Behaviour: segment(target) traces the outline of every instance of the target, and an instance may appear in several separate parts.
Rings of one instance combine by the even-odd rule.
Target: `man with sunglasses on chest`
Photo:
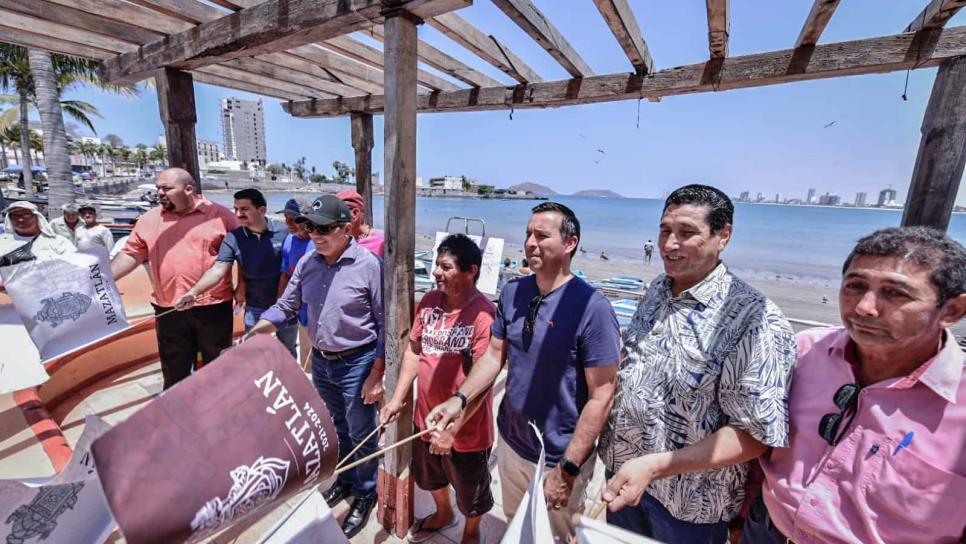
[[[309,233],[316,252],[306,254],[297,264],[285,290],[274,306],[265,311],[245,338],[258,333],[270,333],[297,316],[303,303],[307,305],[309,335],[312,340],[312,375],[313,383],[326,404],[338,433],[340,458],[345,458],[364,438],[370,437],[355,455],[360,459],[376,451],[379,437],[370,434],[377,426],[377,403],[383,396],[382,378],[384,371],[384,315],[382,291],[382,260],[356,243],[349,232],[350,212],[345,203],[334,195],[326,195],[317,199],[296,221]],[[353,497],[353,503],[341,527],[349,539],[363,528],[376,501],[376,477],[378,458],[339,474],[336,484],[322,494],[331,507],[347,497]]]
[[[534,274],[509,282],[501,293],[489,347],[451,399],[435,407],[427,417],[427,425],[442,432],[461,416],[468,404],[491,388],[504,363],[507,367],[506,389],[497,417],[500,440],[496,453],[501,484],[503,510],[511,520],[534,476],[542,445],[529,425],[532,421],[542,432],[548,467],[544,488],[554,540],[565,543],[573,533],[573,515],[583,510],[587,484],[593,473],[595,443],[606,418],[613,398],[620,345],[619,325],[610,303],[595,289],[571,273],[570,265],[580,240],[580,225],[572,210],[558,203],[548,202],[536,206],[528,223],[524,248]]]
[[[609,480],[602,498],[609,503],[608,522],[662,542],[727,543],[730,522],[738,516],[743,500],[749,462],[770,448],[788,445],[787,387],[795,360],[794,334],[787,320],[770,300],[729,271],[719,258],[731,238],[734,208],[729,198],[715,187],[689,184],[672,192],[666,200],[660,224],[658,247],[666,272],[652,281],[623,337],[623,355],[619,375],[619,388],[599,447]]]
[[[760,459],[765,477],[761,496],[753,505],[742,535],[742,543],[827,543],[962,543],[966,535],[966,384],[963,378],[966,358],[949,329],[966,315],[966,249],[940,231],[925,227],[882,229],[860,240],[845,261],[839,299],[843,327],[803,331],[797,338],[799,359],[794,372],[790,401],[791,435],[789,447],[774,449]]]

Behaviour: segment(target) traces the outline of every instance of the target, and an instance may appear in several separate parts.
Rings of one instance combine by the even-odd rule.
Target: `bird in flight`
[[[837,122],[835,121],[833,121],[825,125],[824,126],[823,128],[828,128],[832,126]]]

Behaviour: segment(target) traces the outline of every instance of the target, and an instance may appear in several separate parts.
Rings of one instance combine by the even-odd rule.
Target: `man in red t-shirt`
[[[463,234],[453,234],[444,239],[437,250],[436,265],[433,272],[438,290],[428,292],[418,305],[409,344],[403,357],[396,389],[379,416],[384,424],[396,419],[402,407],[411,396],[410,390],[414,379],[418,376],[417,396],[413,420],[421,430],[431,408],[453,397],[465,379],[474,361],[482,357],[489,344],[495,306],[475,288],[482,260],[481,249]],[[412,468],[416,484],[421,488],[430,491],[436,504],[436,513],[415,522],[408,535],[409,542],[421,542],[430,538],[436,533],[457,523],[449,498],[449,484],[455,488],[457,506],[466,519],[462,541],[466,544],[479,542],[481,517],[493,507],[488,460],[494,437],[491,390],[466,406],[461,417],[445,431],[432,433],[413,443]]]

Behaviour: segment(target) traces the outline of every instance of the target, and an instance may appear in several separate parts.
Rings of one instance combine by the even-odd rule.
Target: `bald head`
[[[159,203],[165,210],[181,214],[194,210],[195,202],[195,181],[189,172],[180,168],[168,168],[159,174],[156,184]]]

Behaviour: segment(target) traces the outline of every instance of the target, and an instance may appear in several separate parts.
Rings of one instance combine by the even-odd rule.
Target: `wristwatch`
[[[580,466],[566,458],[567,457],[562,457],[558,464],[563,471],[569,475],[575,477],[580,474]]]
[[[461,402],[461,410],[465,410],[468,402],[467,396],[458,391],[453,394],[453,396],[459,398]]]

